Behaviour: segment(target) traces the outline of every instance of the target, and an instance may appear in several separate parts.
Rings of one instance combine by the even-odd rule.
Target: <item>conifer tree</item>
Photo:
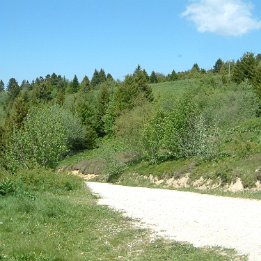
[[[114,81],[113,77],[109,72],[106,77],[107,79],[107,81]]]
[[[168,77],[170,81],[174,81],[178,79],[178,76],[175,70],[171,70],[173,71],[171,73]]]
[[[150,78],[148,74],[144,68],[143,71],[142,71],[144,75],[147,82],[149,82]]]
[[[20,87],[22,91],[23,90],[27,90],[26,91],[31,89],[31,86],[28,80],[23,80]]]
[[[255,74],[257,65],[257,62],[253,53],[247,52],[249,53],[245,53],[241,59],[237,61],[233,71],[232,80],[236,82],[236,83],[240,83],[246,79],[250,80],[250,82],[253,78]]]
[[[149,82],[152,83],[158,83],[158,79],[156,74],[155,71],[152,71],[152,72],[149,78]]]
[[[94,87],[100,83],[100,79],[98,70],[96,68],[95,70],[92,77],[91,81],[91,85]]]
[[[5,90],[4,87],[4,83],[1,79],[0,82],[0,92],[3,92]]]
[[[85,75],[80,85],[80,87],[81,91],[86,93],[87,92],[90,90],[90,83],[89,78]]]
[[[74,77],[71,83],[71,87],[72,93],[74,93],[78,92],[79,88],[79,83],[78,79],[76,75],[74,75]]]
[[[16,98],[14,102],[10,113],[7,119],[6,118],[5,128],[9,131],[11,132],[14,128],[16,129],[20,129],[22,126],[24,120],[27,115],[29,108],[27,93],[25,92],[23,93],[22,93]]]
[[[223,68],[224,62],[219,58],[216,62],[213,68],[214,73],[220,73],[222,66]]]
[[[102,68],[99,73],[99,83],[97,84],[99,84],[106,81],[107,77],[106,79],[106,75],[105,72]]]
[[[7,90],[9,97],[9,101],[14,101],[14,100],[18,95],[20,91],[20,88],[15,78],[11,78],[9,81],[8,85],[7,86]]]

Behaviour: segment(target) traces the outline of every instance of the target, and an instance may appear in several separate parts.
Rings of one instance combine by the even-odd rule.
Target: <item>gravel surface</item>
[[[143,227],[148,227],[161,236],[179,241],[185,241],[190,243],[197,247],[210,246],[218,246],[226,248],[233,248],[240,254],[249,255],[249,260],[254,261],[261,261],[261,201],[213,196],[187,192],[183,192],[171,190],[121,186],[104,183],[88,182],[86,183],[93,193],[97,194],[102,198],[97,202],[102,205],[107,205],[114,209],[122,211],[128,216],[132,218],[139,219]]]

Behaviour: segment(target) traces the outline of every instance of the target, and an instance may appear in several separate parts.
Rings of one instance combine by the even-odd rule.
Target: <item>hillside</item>
[[[261,119],[256,117],[257,105],[254,94],[247,84],[243,84],[239,87],[233,83],[223,84],[219,78],[210,78],[206,77],[202,79],[179,80],[181,81],[160,83],[151,85],[155,99],[151,109],[143,105],[124,115],[116,124],[118,136],[107,138],[101,142],[99,148],[90,151],[82,152],[66,159],[60,163],[60,169],[69,166],[85,174],[98,174],[97,180],[107,180],[123,184],[184,188],[196,188],[202,190],[228,190],[231,183],[237,183],[229,189],[235,191],[252,188],[258,188],[261,180]],[[171,113],[176,104],[186,96],[188,92],[193,93],[190,99],[201,106],[200,116],[197,120],[197,124],[201,124],[200,137],[192,137],[192,141],[184,146],[191,146],[193,151],[185,151],[185,155],[169,155],[169,150],[167,154],[155,141],[159,135],[164,126],[154,126],[157,133],[152,140],[154,148],[157,152],[158,158],[140,156],[141,148],[145,144],[137,136],[147,123],[149,117],[157,111],[163,112],[167,115]],[[93,167],[92,160],[101,165],[100,170]],[[181,107],[181,112],[187,108]],[[199,116],[192,113],[192,117]],[[258,196],[259,192],[254,192]],[[204,118],[204,127],[202,118]],[[186,106],[185,102],[182,106]]]

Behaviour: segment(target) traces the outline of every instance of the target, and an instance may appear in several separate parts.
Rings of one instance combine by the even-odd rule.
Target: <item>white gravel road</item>
[[[211,246],[217,246],[234,249],[240,254],[244,254],[249,255],[249,261],[261,261],[261,201],[213,196],[187,192],[183,192],[171,190],[121,186],[103,183],[87,182],[87,184],[93,193],[97,194],[102,198],[97,202],[103,205],[107,205],[114,209],[122,211],[128,216],[132,218],[139,219],[144,227],[149,227],[161,236],[179,241],[185,241],[191,243],[196,247]]]

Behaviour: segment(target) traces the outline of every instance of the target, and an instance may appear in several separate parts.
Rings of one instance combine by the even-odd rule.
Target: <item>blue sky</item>
[[[180,0],[22,0],[1,0],[0,5],[1,14],[0,19],[0,77],[6,84],[9,78],[14,77],[20,82],[24,79],[32,80],[38,76],[44,76],[53,72],[63,75],[70,79],[76,74],[80,80],[85,74],[91,77],[95,68],[104,68],[106,72],[110,72],[115,78],[123,79],[125,75],[132,72],[138,63],[149,72],[153,70],[164,73],[168,73],[174,69],[178,71],[190,69],[194,63],[198,63],[200,67],[207,69],[211,68],[217,59],[238,59],[244,52],[249,51],[260,54],[261,30],[261,0],[248,1],[242,0],[196,0],[192,1]]]

